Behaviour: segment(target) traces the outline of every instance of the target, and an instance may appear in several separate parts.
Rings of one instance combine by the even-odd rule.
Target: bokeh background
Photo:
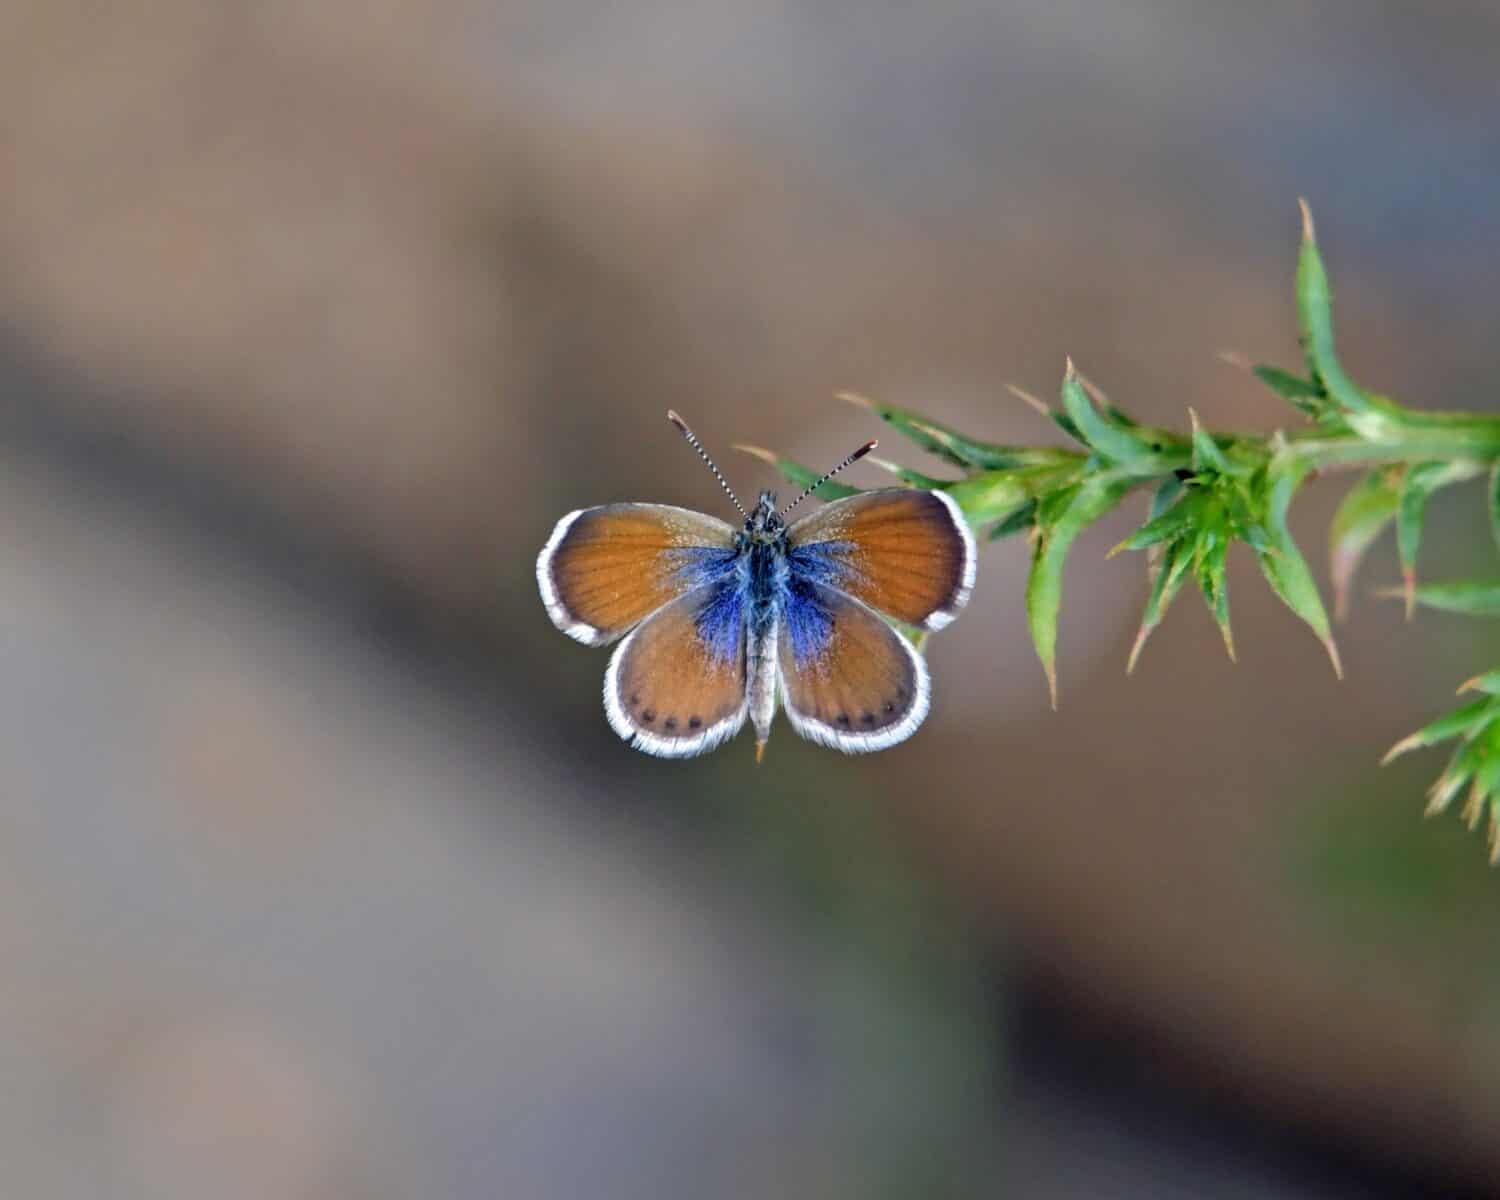
[[[1291,294],[1299,194],[1311,200],[1338,295],[1341,347],[1357,376],[1418,406],[1489,405],[1495,374],[1492,292],[1500,271],[1500,10],[1487,3],[848,3],[231,3],[11,0],[0,13],[0,1153],[8,1196],[256,1198],[1040,1195],[1333,1196],[1482,1189],[1500,1168],[1500,882],[1454,820],[1423,823],[1420,793],[1437,762],[1375,763],[1500,647],[1482,627],[1361,598],[1340,637],[1349,678],[1336,683],[1318,646],[1240,561],[1231,572],[1241,665],[1228,665],[1201,604],[1181,600],[1128,682],[1121,669],[1145,591],[1139,561],[1102,558],[1134,511],[1084,538],[1068,570],[1057,715],[1023,632],[1024,544],[988,548],[970,611],[931,645],[936,710],[918,738],[870,760],[841,760],[778,729],[758,770],[747,741],[674,765],[629,753],[605,726],[597,694],[606,659],[555,634],[534,592],[533,557],[562,511],[627,497],[723,510],[715,484],[662,418],[680,409],[745,494],[773,481],[733,440],[828,463],[879,430],[831,394],[852,387],[1000,441],[1052,436],[1002,385],[1052,392],[1066,354],[1146,421],[1272,429],[1290,413],[1216,352],[1297,362]],[[1423,560],[1437,574],[1490,555],[1476,495],[1439,498]],[[1340,487],[1320,482],[1299,503],[1294,526],[1315,558]],[[1395,574],[1384,546],[1363,582]]]

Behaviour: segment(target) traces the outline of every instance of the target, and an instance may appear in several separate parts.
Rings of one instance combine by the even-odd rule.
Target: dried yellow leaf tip
[[[850,391],[840,391],[835,394],[835,398],[866,409],[872,409],[876,406],[872,400],[858,393]]]
[[[1390,748],[1382,758],[1379,765],[1384,767],[1398,757],[1414,749],[1421,747],[1424,743],[1420,732],[1406,736]]]
[[[1462,777],[1452,778],[1445,771],[1428,790],[1428,801],[1427,813],[1431,815],[1443,811],[1461,788],[1463,783]],[[1467,808],[1464,813],[1467,817]]]
[[[1484,811],[1484,792],[1477,778],[1471,787],[1462,812],[1462,818],[1470,831],[1476,830],[1481,822]],[[1457,791],[1456,787],[1451,791]]]
[[[748,454],[774,466],[778,461],[777,455],[767,449],[749,444],[733,443],[731,449]]]
[[[1232,664],[1238,665],[1231,627],[1226,624],[1220,626],[1221,632],[1228,657]]]
[[[1034,395],[1013,384],[1005,384],[1006,390],[1029,406],[1041,415],[1050,416],[1051,411],[1045,403]]]
[[[1334,639],[1331,634],[1323,640],[1323,644],[1328,654],[1337,679],[1343,681],[1344,675],[1340,655]]]
[[[898,463],[871,454],[867,456],[865,461],[886,471],[899,476],[904,469]],[[906,480],[901,480],[903,486],[915,486]]]

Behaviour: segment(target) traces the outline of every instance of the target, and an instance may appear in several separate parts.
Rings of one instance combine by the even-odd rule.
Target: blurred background
[[[1430,755],[1378,771],[1381,751],[1446,705],[1456,682],[1493,664],[1500,638],[1461,618],[1401,616],[1365,589],[1396,575],[1388,545],[1372,554],[1342,644],[1346,682],[1242,560],[1231,571],[1241,665],[1229,665],[1201,603],[1181,600],[1127,682],[1122,668],[1146,590],[1138,558],[1103,559],[1139,506],[1085,537],[1068,568],[1056,715],[1023,628],[1024,544],[989,547],[965,618],[931,644],[935,713],[916,738],[873,759],[843,760],[778,729],[759,769],[745,738],[702,760],[666,764],[629,752],[605,726],[598,695],[606,660],[554,632],[535,593],[533,558],[563,511],[622,498],[726,509],[712,480],[662,417],[680,409],[744,495],[775,482],[730,442],[760,442],[821,466],[879,431],[831,394],[850,387],[1001,442],[1053,436],[1003,385],[1053,394],[1066,355],[1145,421],[1272,429],[1293,415],[1217,352],[1294,365],[1295,197],[1310,198],[1339,299],[1341,350],[1357,377],[1416,406],[1488,406],[1495,373],[1491,294],[1500,270],[1500,11],[1489,3],[989,4],[350,3],[11,0],[0,21],[0,1159],[11,1196],[152,1197],[1302,1196],[1480,1192],[1500,1167],[1500,881],[1456,820],[1421,821]],[[1492,554],[1472,489],[1437,499],[1423,561],[1437,575]],[[1324,481],[1299,500],[1294,526],[1316,559],[1341,485]]]

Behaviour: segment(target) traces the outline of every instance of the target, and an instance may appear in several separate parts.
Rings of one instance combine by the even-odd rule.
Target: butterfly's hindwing
[[[926,666],[911,644],[858,599],[792,569],[785,594],[777,655],[783,706],[796,732],[818,743],[852,753],[882,749],[905,739],[919,726],[928,712],[930,691]]]
[[[910,625],[936,630],[947,624],[966,603],[974,583],[976,562],[975,541],[957,504],[943,492],[892,487],[859,494],[829,504],[793,525],[788,532],[790,568],[805,578],[840,589],[882,613]]]
[[[622,738],[648,753],[666,757],[685,757],[703,753],[735,734],[744,723],[748,711],[746,630],[743,587],[738,575],[732,574],[680,596],[646,619],[615,650],[605,677],[604,700],[609,723]]]
[[[732,569],[734,532],[726,523],[700,513],[664,505],[623,503],[576,511],[560,520],[537,560],[537,580],[547,612],[557,627],[583,643],[597,645],[616,639],[653,612],[683,593],[711,583]]]

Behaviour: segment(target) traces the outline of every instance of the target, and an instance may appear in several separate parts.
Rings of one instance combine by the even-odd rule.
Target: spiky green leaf
[[[1151,567],[1151,588],[1138,632],[1130,653],[1126,668],[1127,674],[1132,673],[1147,639],[1159,624],[1187,577],[1192,557],[1191,550],[1185,542],[1175,542],[1165,547],[1160,560]]]
[[[1467,691],[1477,691],[1492,695],[1500,694],[1500,669],[1495,669],[1473,677],[1461,684],[1457,690],[1460,694]]]
[[[1185,497],[1158,515],[1149,520],[1128,537],[1119,543],[1108,553],[1112,556],[1122,550],[1140,550],[1178,538],[1198,521],[1206,497],[1203,492]]]
[[[1202,532],[1199,538],[1194,563],[1194,572],[1208,608],[1220,630],[1228,656],[1232,662],[1237,660],[1230,621],[1227,581],[1227,553],[1229,541],[1226,531],[1221,528]]]
[[[1036,540],[1026,593],[1026,606],[1029,627],[1034,646],[1046,673],[1053,707],[1057,705],[1056,652],[1058,616],[1060,611],[1063,568],[1068,551],[1079,533],[1113,509],[1129,490],[1133,482],[1104,473],[1043,498],[1037,511],[1039,534]]]
[[[992,541],[1003,539],[1032,528],[1035,524],[1038,502],[1032,499],[1014,509],[992,527],[988,534],[988,539]]]
[[[1418,585],[1411,590],[1410,594],[1414,603],[1431,609],[1473,616],[1500,616],[1500,581],[1488,580],[1452,580]],[[1405,588],[1384,588],[1378,594],[1386,597],[1401,598],[1407,594]]]
[[[1500,461],[1491,470],[1487,485],[1487,507],[1491,530],[1498,546],[1500,546]]]
[[[1309,416],[1318,416],[1326,406],[1326,397],[1323,389],[1314,382],[1273,366],[1255,365],[1250,368],[1254,375],[1284,399]]]
[[[1075,481],[1084,466],[1082,456],[1071,454],[1061,465],[1035,466],[1006,471],[989,471],[979,473],[949,485],[945,491],[959,506],[973,527],[977,527],[1002,519],[1019,507],[1043,494],[1055,491]]]
[[[1310,211],[1305,201],[1301,203],[1303,233],[1296,277],[1296,299],[1304,351],[1313,375],[1347,417],[1352,428],[1365,437],[1378,438],[1390,432],[1393,426],[1390,403],[1369,395],[1355,384],[1341,364],[1336,352],[1330,287],[1315,237]]]
[[[898,479],[912,487],[930,490],[945,490],[958,481],[939,479],[914,470],[872,454],[865,457],[864,462],[892,474]]]
[[[1189,409],[1192,428],[1192,462],[1194,470],[1200,473],[1209,472],[1225,475],[1233,473],[1234,468],[1211,434],[1203,429],[1196,413],[1193,409]]]
[[[1473,733],[1500,715],[1500,705],[1487,696],[1464,705],[1436,719],[1392,746],[1381,761],[1383,765],[1412,750],[1426,748]]]
[[[1184,485],[1182,479],[1174,473],[1166,476],[1153,492],[1148,513],[1148,521],[1153,520],[1162,515],[1182,493]]]
[[[1473,464],[1462,462],[1426,462],[1413,465],[1407,470],[1402,481],[1396,516],[1398,549],[1407,600],[1407,616],[1411,615],[1415,599],[1416,562],[1427,503],[1432,494],[1444,487],[1472,476],[1475,468]]]
[[[1256,553],[1263,574],[1274,591],[1290,609],[1310,627],[1327,651],[1336,676],[1342,677],[1341,661],[1316,581],[1287,524],[1287,514],[1292,498],[1306,475],[1306,469],[1280,457],[1267,470],[1264,522],[1268,543],[1266,548]]]
[[[1086,443],[1105,460],[1111,463],[1129,462],[1152,453],[1150,447],[1128,426],[1111,419],[1095,408],[1070,360],[1067,365],[1061,389],[1061,397],[1063,408]]]
[[[1030,449],[1001,445],[973,439],[923,415],[872,400],[861,395],[846,392],[839,394],[841,398],[872,411],[884,422],[923,449],[953,464],[968,470],[1005,470],[1036,461],[1035,452]]]
[[[1330,572],[1335,600],[1335,616],[1341,620],[1347,615],[1350,589],[1357,567],[1368,549],[1395,517],[1400,494],[1402,470],[1383,468],[1369,472],[1346,493],[1332,521],[1329,536]]]

